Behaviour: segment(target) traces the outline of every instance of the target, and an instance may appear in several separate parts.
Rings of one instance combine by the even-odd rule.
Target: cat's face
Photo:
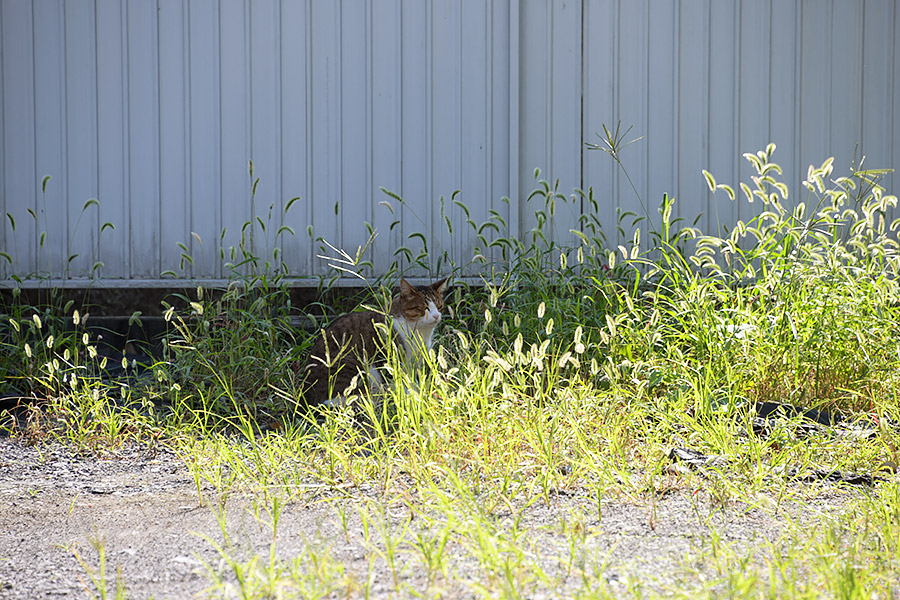
[[[400,283],[400,312],[410,325],[418,329],[425,328],[432,328],[437,325],[441,318],[441,313],[444,307],[443,294],[446,284],[447,278],[427,286],[413,286],[401,278]]]

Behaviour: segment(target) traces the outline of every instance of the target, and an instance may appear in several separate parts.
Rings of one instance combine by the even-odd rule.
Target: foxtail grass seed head
[[[38,314],[34,313],[32,317],[34,322],[36,325],[38,329],[42,329],[42,322]]]
[[[538,306],[537,315],[539,319],[543,319],[543,317],[545,313],[546,307],[545,302],[542,301]]]
[[[13,329],[18,333],[20,332],[20,326],[17,320],[11,317],[10,316],[9,321]]]
[[[88,354],[91,359],[92,359],[96,358],[97,354],[97,352],[96,347],[92,345],[88,345],[87,348]]]
[[[52,349],[54,344],[55,339],[53,335],[50,335],[46,340],[46,345],[48,349]]]
[[[492,315],[490,309],[485,309],[484,313],[485,325],[491,324],[492,320]]]
[[[100,367],[101,369],[105,369],[108,361],[107,360],[107,356],[106,358],[105,356],[101,358]]]
[[[520,316],[517,312],[514,317],[514,324],[516,328],[522,327],[521,326],[521,320]]]
[[[532,344],[531,349],[531,356],[533,367],[538,371],[542,371],[543,367],[543,354],[538,348],[537,344]]]
[[[567,266],[567,258],[566,254],[564,250],[560,250],[560,259],[559,257],[560,266],[561,270],[565,270]]]
[[[127,357],[124,356],[122,357],[121,366],[123,370],[127,370],[128,366],[128,361]]]
[[[78,310],[76,309],[73,313],[73,324],[77,326],[80,322],[80,315]]]
[[[203,315],[204,308],[203,310],[203,305],[197,302],[190,302],[190,305],[193,310],[193,312],[199,316]]]
[[[26,355],[29,359],[32,358],[32,350],[29,344],[26,342],[24,345],[24,350]]]
[[[461,346],[463,351],[467,351],[469,345],[468,341],[468,337],[462,332],[457,329],[455,332],[460,342],[460,346]]]
[[[89,336],[87,332],[84,332],[82,336],[82,341],[85,346],[87,346],[89,343]]]
[[[164,316],[164,318],[166,322],[172,321],[171,320],[174,313],[174,307],[170,307],[165,311]]]
[[[545,330],[547,336],[551,335],[553,331],[554,327],[554,319],[551,317],[548,321]]]
[[[67,347],[64,351],[63,357],[65,361],[69,361],[70,357],[70,351]]]
[[[202,286],[198,286],[197,289],[197,298],[199,302],[203,299],[203,295],[204,291]]]

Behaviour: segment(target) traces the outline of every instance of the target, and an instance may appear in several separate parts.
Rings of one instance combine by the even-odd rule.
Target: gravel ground
[[[144,449],[128,448],[111,458],[82,457],[57,444],[30,446],[15,438],[0,438],[0,599],[91,598],[93,589],[74,552],[78,552],[90,565],[98,565],[98,555],[89,540],[103,539],[111,577],[120,566],[128,598],[178,598],[205,597],[210,583],[207,566],[220,573],[226,569],[211,541],[221,545],[225,541],[215,509],[200,506],[193,479],[176,456],[163,450],[148,454]],[[551,574],[561,574],[570,551],[560,525],[563,519],[591,531],[577,553],[601,572],[613,589],[633,578],[653,578],[656,589],[678,588],[689,557],[715,534],[728,543],[748,547],[777,539],[790,519],[812,525],[826,514],[837,512],[856,491],[821,485],[810,498],[777,511],[754,509],[743,503],[731,503],[724,507],[702,494],[674,491],[655,501],[605,500],[598,519],[596,500],[588,493],[559,494],[549,506],[539,502],[524,510],[518,527],[525,530],[525,547]],[[329,546],[332,555],[358,582],[367,580],[370,561],[354,511],[349,511],[347,535],[330,498],[315,498],[311,501],[288,504],[279,522],[275,553],[282,558],[300,556],[312,546]],[[233,496],[228,499],[225,526],[236,555],[268,557],[273,534],[255,515],[251,499]],[[464,582],[479,578],[474,560],[459,548],[448,548],[454,580],[445,583],[446,597],[472,597]],[[382,559],[374,559],[375,573],[371,589],[374,597],[389,597],[394,578]],[[409,588],[430,596],[424,574],[410,567],[401,576]],[[375,490],[354,491],[344,502],[360,505],[376,496]],[[408,506],[389,507],[389,520],[402,524],[410,514]],[[565,585],[578,583],[574,573],[568,581],[564,575],[555,593],[565,597]],[[511,514],[496,514],[498,527],[512,527]]]

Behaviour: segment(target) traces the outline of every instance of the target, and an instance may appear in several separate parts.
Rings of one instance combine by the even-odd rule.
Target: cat
[[[391,339],[406,366],[415,364],[432,348],[434,331],[441,319],[444,304],[443,299],[447,278],[425,286],[413,286],[401,278],[399,295],[394,297],[387,314],[372,310],[349,313],[337,319],[318,334],[304,368],[305,384],[304,399],[307,406],[339,406],[345,403],[350,395],[368,390],[375,391],[385,385],[382,369],[386,361],[385,344]]]

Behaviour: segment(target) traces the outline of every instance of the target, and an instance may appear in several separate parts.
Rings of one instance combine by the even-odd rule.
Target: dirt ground
[[[164,450],[149,454],[138,448],[127,449],[111,460],[82,457],[57,444],[30,446],[17,439],[0,438],[0,599],[87,598],[98,596],[76,554],[96,569],[100,559],[90,540],[103,540],[110,579],[120,567],[128,598],[185,598],[210,596],[210,572],[227,573],[227,566],[213,544],[226,543],[216,509],[200,505],[194,480],[177,458]],[[586,492],[561,495],[550,506],[536,502],[522,514],[530,552],[552,572],[559,569],[568,554],[566,538],[559,532],[561,519],[580,520],[591,532],[580,551],[600,569],[609,586],[625,586],[630,578],[652,578],[661,589],[679,587],[686,560],[714,534],[727,543],[750,546],[777,539],[791,518],[812,524],[828,514],[834,513],[857,492],[823,485],[812,499],[775,512],[735,502],[724,508],[705,498],[682,491],[669,494],[654,502],[619,499],[604,501],[598,516],[596,499]],[[326,546],[352,577],[371,582],[372,597],[391,597],[393,578],[383,560],[374,558],[374,576],[369,574],[370,556],[351,510],[346,534],[331,499],[323,497],[313,501],[289,504],[280,518],[275,546],[277,556],[288,559],[304,553],[311,545]],[[233,555],[247,557],[258,555],[268,560],[273,534],[254,513],[252,500],[233,496],[228,500],[224,521]],[[450,551],[455,583],[477,579],[472,558]],[[429,594],[424,575],[411,566],[401,575],[408,588]],[[445,597],[474,597],[470,588],[450,582]],[[358,490],[341,502],[363,502],[377,494],[374,490]],[[389,512],[390,519],[402,522],[407,517],[402,506]],[[551,595],[566,596],[564,587]],[[508,515],[497,515],[501,527]],[[352,596],[345,590],[335,597]]]

